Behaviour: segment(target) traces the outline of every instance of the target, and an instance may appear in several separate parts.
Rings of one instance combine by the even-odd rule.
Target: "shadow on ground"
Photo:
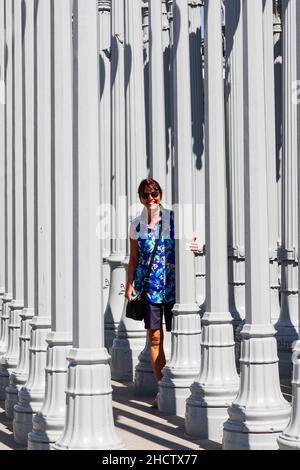
[[[151,407],[152,398],[137,397],[134,393],[134,387],[132,383],[126,385],[117,382],[113,382],[113,398],[114,416],[116,428],[118,434],[129,450],[179,450],[183,451],[202,450],[222,450],[221,443],[207,440],[199,440],[192,438],[185,433],[184,422],[183,418],[163,414],[157,409]],[[14,443],[13,435],[12,422],[7,419],[4,410],[4,403],[0,401],[0,450],[25,450],[25,448]],[[291,386],[289,381],[283,381],[281,387],[285,398],[290,402],[292,397],[291,392]]]
[[[113,381],[113,395],[115,424],[119,435],[130,450],[202,450],[221,450],[221,443],[207,440],[199,440],[192,438],[185,433],[184,422],[184,418],[163,414],[157,409],[151,407],[152,398],[134,397],[134,391],[133,384],[124,385]]]
[[[0,449],[3,450],[25,450],[25,448],[16,444],[13,437],[13,432],[12,421],[8,420],[3,409],[4,407],[4,402],[0,402]]]

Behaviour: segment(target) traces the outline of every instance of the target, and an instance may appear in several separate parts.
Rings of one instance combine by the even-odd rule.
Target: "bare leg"
[[[150,348],[150,358],[155,377],[157,381],[161,380],[162,376],[162,370],[166,363],[166,361],[163,346],[163,329],[149,329],[148,332],[148,336]]]

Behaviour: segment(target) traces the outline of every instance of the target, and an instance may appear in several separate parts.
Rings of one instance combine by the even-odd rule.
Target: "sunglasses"
[[[142,194],[142,198],[146,200],[148,199],[151,194],[152,199],[153,198],[157,198],[160,194],[160,192],[158,191],[154,191],[150,193],[145,192],[143,193]]]

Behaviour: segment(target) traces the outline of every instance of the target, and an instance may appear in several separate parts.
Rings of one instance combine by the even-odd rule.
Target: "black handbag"
[[[126,317],[134,320],[141,321],[144,319],[145,315],[147,302],[146,295],[146,285],[149,281],[150,272],[154,261],[157,249],[161,237],[162,229],[162,223],[160,220],[160,227],[159,236],[154,247],[151,258],[144,280],[142,289],[139,295],[134,300],[128,301],[126,309]]]

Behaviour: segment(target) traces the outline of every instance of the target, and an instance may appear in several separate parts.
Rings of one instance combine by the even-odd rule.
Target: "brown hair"
[[[144,179],[140,184],[138,190],[139,197],[142,197],[142,195],[144,192],[146,187],[148,186],[152,188],[155,190],[159,191],[161,198],[162,196],[162,190],[160,184],[155,180],[151,178],[147,178],[149,179]]]

